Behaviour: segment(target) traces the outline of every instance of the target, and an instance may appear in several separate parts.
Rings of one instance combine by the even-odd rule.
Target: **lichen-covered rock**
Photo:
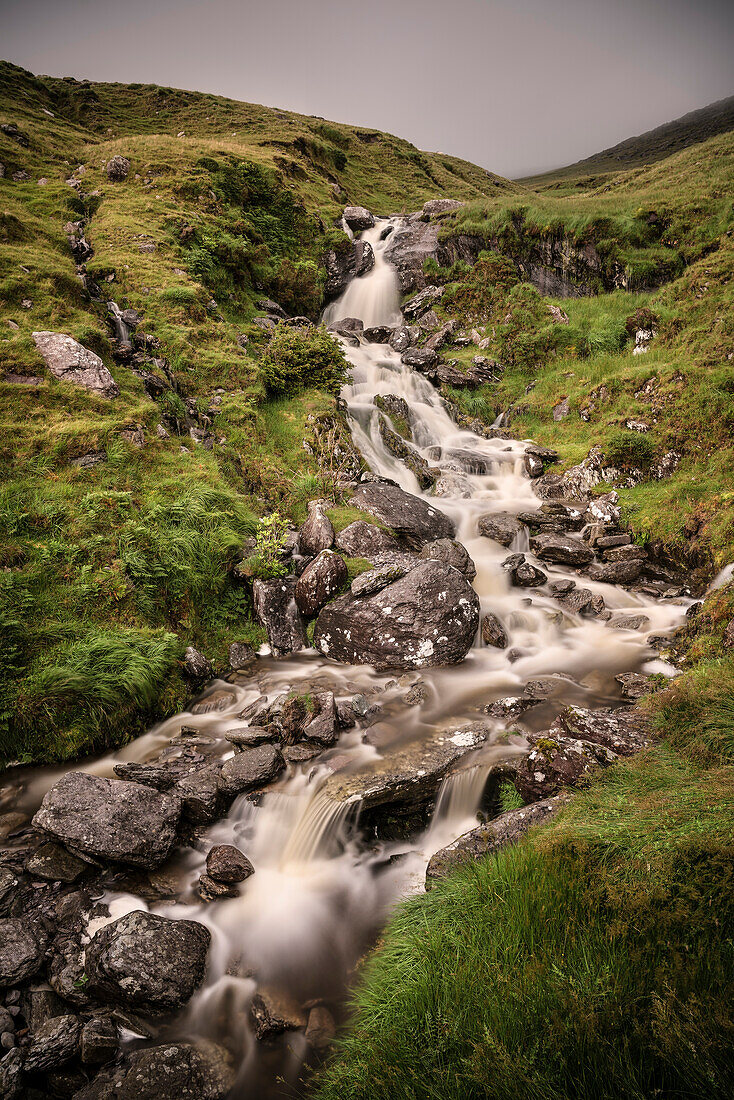
[[[322,551],[306,568],[296,582],[294,593],[296,603],[301,613],[307,617],[312,617],[331,599],[335,596],[347,581],[347,568],[342,556],[329,549]]]
[[[84,347],[67,334],[48,331],[32,332],[33,339],[49,370],[58,379],[81,387],[100,396],[111,398],[118,396],[121,391],[111,374],[98,355]]]
[[[236,1078],[232,1057],[224,1047],[214,1042],[199,1040],[195,1043],[174,1042],[138,1050],[126,1056],[122,1063],[103,1071],[87,1086],[75,1094],[74,1100],[226,1100],[234,1087]]]
[[[520,587],[538,587],[546,583],[548,578],[544,572],[527,561],[524,554],[515,554],[506,559],[501,565],[510,576],[513,584]]]
[[[599,744],[563,735],[554,729],[528,738],[532,746],[530,752],[510,765],[512,780],[520,796],[527,804],[550,797],[563,787],[585,786],[594,770],[614,763],[618,758],[617,753]]]
[[[419,554],[421,558],[439,561],[456,569],[466,576],[468,580],[473,580],[476,575],[476,566],[463,544],[454,539],[442,538],[428,543],[422,547]]]
[[[340,662],[372,664],[377,668],[416,668],[457,663],[463,659],[471,646],[479,624],[479,600],[464,575],[438,561],[428,560],[419,564],[406,575],[372,596],[356,599],[350,594],[339,597],[324,608],[317,618],[313,644],[325,655]]]
[[[430,258],[436,258],[438,254],[438,224],[424,221],[417,215],[406,219],[391,234],[383,256],[396,270],[401,292],[404,293],[425,287],[424,262]]]
[[[360,557],[370,561],[374,554],[399,550],[399,544],[396,538],[389,532],[382,528],[362,520],[357,520],[345,527],[335,538],[335,548],[350,557]]]
[[[90,869],[89,865],[68,851],[62,846],[50,841],[40,845],[26,861],[25,869],[30,875],[50,881],[73,883]]]
[[[166,859],[174,844],[181,808],[179,799],[138,783],[108,779],[80,772],[68,772],[46,794],[33,820],[35,827],[47,833],[67,846],[93,856],[150,868],[158,866]]]
[[[314,557],[323,550],[328,549],[333,545],[335,536],[333,525],[324,511],[326,501],[320,500],[311,500],[308,505],[308,516],[300,531],[298,541],[299,551],[303,556]]]
[[[403,565],[397,563],[382,566],[365,572],[357,576],[350,586],[351,595],[357,598],[362,598],[373,595],[404,576],[407,570]]]
[[[134,911],[110,923],[95,934],[85,951],[85,972],[89,980],[89,988],[99,999],[152,1011],[169,1011],[183,1007],[203,980],[211,935],[204,925],[188,920],[173,920],[148,912]]]
[[[622,707],[613,710],[608,708],[589,710],[569,705],[562,711],[549,731],[551,738],[556,731],[568,737],[603,746],[622,756],[629,756],[650,746],[653,742],[652,732],[649,720],[642,711],[631,707]]]
[[[426,873],[426,890],[431,889],[436,883],[451,874],[461,865],[487,856],[519,841],[532,826],[546,820],[556,812],[565,801],[562,796],[556,796],[520,808],[508,811],[460,836],[457,840],[435,853],[429,861]]]
[[[71,1061],[79,1051],[82,1027],[81,1022],[77,1016],[67,1014],[53,1018],[41,1026],[33,1035],[31,1044],[27,1050],[24,1065],[25,1073],[35,1073],[54,1069]]]
[[[615,584],[630,584],[637,580],[642,572],[643,562],[637,558],[629,561],[608,562],[604,563],[594,562],[590,564],[586,573],[590,579],[600,582]]]
[[[446,198],[440,198],[426,201],[423,206],[421,214],[425,217],[430,217],[459,209],[466,205],[463,201]]]
[[[265,580],[256,579],[253,583],[253,606],[257,620],[266,629],[270,646],[274,656],[282,656],[304,649],[307,644],[305,624],[295,600],[296,578],[286,577],[281,579]]]
[[[489,645],[499,648],[505,648],[508,644],[508,637],[504,627],[498,617],[492,613],[487,613],[482,617],[481,630],[482,640],[485,645]]]
[[[453,538],[455,534],[454,524],[444,513],[432,507],[420,498],[406,492],[391,483],[372,481],[358,485],[351,502],[357,507],[375,516],[405,540],[411,547],[418,549],[427,542],[442,538]]]
[[[415,476],[419,486],[424,490],[430,488],[440,474],[439,470],[430,467],[413,445],[408,442],[399,434],[391,429],[384,417],[379,417],[379,431],[386,449],[403,463]]]
[[[120,155],[114,155],[106,165],[106,173],[109,179],[114,182],[124,181],[128,176],[130,169],[130,161],[126,158]]]
[[[371,212],[364,207],[358,206],[346,206],[343,212],[343,217],[345,222],[353,232],[360,232],[374,226],[375,220]]]
[[[14,986],[30,977],[39,970],[43,962],[45,943],[43,938],[39,933],[26,919],[16,918],[0,919],[0,987]]]
[[[119,1030],[109,1015],[98,1015],[86,1021],[82,1029],[80,1047],[81,1060],[84,1065],[100,1066],[112,1060],[116,1055],[119,1048],[120,1039]]]

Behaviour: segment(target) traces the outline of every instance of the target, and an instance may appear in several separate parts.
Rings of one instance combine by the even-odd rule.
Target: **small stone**
[[[206,864],[208,874],[216,881],[229,884],[243,882],[254,873],[254,867],[248,858],[236,847],[232,845],[217,845],[210,850],[207,856]]]
[[[88,1020],[83,1026],[81,1036],[81,1059],[84,1064],[97,1066],[109,1062],[116,1056],[119,1046],[119,1031],[113,1020],[108,1015],[101,1015]]]
[[[297,1030],[305,1027],[307,1022],[306,1017],[298,1002],[285,992],[261,988],[253,997],[251,1012],[256,1038],[261,1041],[272,1039],[288,1030]]]
[[[309,1013],[305,1036],[308,1045],[314,1050],[320,1052],[326,1051],[331,1045],[335,1037],[336,1027],[332,1014],[323,1006],[314,1006]]]
[[[25,868],[29,874],[51,881],[70,883],[74,882],[90,869],[88,864],[79,859],[60,845],[50,841],[38,848],[26,861]]]
[[[107,163],[105,168],[108,178],[114,182],[119,182],[126,179],[130,170],[130,161],[126,158],[120,155],[116,155]]]
[[[492,613],[488,613],[482,618],[481,633],[484,644],[493,646],[499,648],[505,648],[508,644],[508,638],[505,629],[497,616]]]
[[[233,671],[237,671],[246,668],[252,663],[255,658],[255,652],[251,646],[245,642],[235,642],[230,645],[228,653],[230,667]]]
[[[284,770],[285,764],[281,750],[270,743],[246,749],[225,762],[220,773],[219,785],[224,794],[237,795],[261,787],[274,780]]]
[[[198,681],[210,679],[212,675],[212,667],[210,662],[193,646],[188,646],[185,651],[183,670],[185,675],[190,679],[194,681]]]

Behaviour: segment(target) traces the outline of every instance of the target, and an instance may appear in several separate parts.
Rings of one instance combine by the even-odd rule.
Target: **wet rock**
[[[238,671],[246,668],[250,666],[256,657],[254,649],[247,642],[234,642],[229,646],[228,655],[230,668],[234,671]]]
[[[409,347],[401,356],[401,362],[405,365],[415,370],[422,371],[432,368],[437,364],[438,357],[436,352],[430,348]]]
[[[390,347],[397,352],[402,354],[413,344],[418,337],[418,330],[413,331],[411,327],[404,325],[397,327],[393,330],[388,342]]]
[[[274,656],[282,656],[305,648],[307,644],[305,624],[295,601],[295,591],[296,579],[292,577],[264,581],[257,578],[253,583],[253,607],[258,622],[266,628],[268,640]]]
[[[615,676],[615,681],[620,685],[622,697],[627,701],[634,702],[641,698],[654,692],[657,690],[657,685],[646,676],[638,673],[630,672],[632,673],[625,673]]]
[[[628,756],[640,751],[654,743],[649,720],[643,712],[631,707],[621,707],[617,709],[603,708],[592,710],[571,706],[564,709],[554,723],[551,732],[558,731],[563,735],[606,747],[621,756]]]
[[[354,244],[355,254],[355,277],[359,277],[367,273],[374,265],[374,252],[371,245],[365,241],[359,240]]]
[[[365,340],[370,343],[374,343],[383,344],[388,342],[393,330],[387,326],[374,326],[364,329],[363,335]]]
[[[175,792],[181,800],[183,818],[196,824],[209,823],[220,817],[225,805],[220,788],[219,779],[222,766],[221,762],[215,762],[186,776],[177,783]]]
[[[239,892],[235,886],[222,883],[214,879],[206,873],[202,873],[197,884],[197,892],[201,900],[206,903],[223,899],[237,897]]]
[[[494,646],[498,648],[506,648],[508,644],[508,636],[502,624],[496,615],[489,613],[482,617],[481,632],[483,644]]]
[[[109,1015],[98,1015],[87,1021],[82,1027],[80,1046],[81,1060],[84,1065],[99,1066],[111,1061],[117,1055],[120,1040],[118,1028]]]
[[[85,972],[89,979],[90,991],[100,999],[143,1009],[169,1011],[183,1007],[203,980],[211,936],[206,926],[190,920],[173,920],[148,912],[134,911],[110,923],[95,934],[85,951]]]
[[[25,1055],[24,1069],[26,1073],[35,1073],[54,1069],[71,1061],[79,1052],[82,1027],[79,1017],[72,1015],[63,1015],[50,1020],[39,1028],[35,1033]]]
[[[107,779],[81,772],[70,772],[63,776],[45,795],[41,807],[32,820],[35,827],[47,833],[67,846],[93,856],[150,868],[160,865],[166,858],[174,845],[181,808],[179,799],[137,783]]]
[[[118,397],[120,391],[111,374],[98,355],[85,348],[70,336],[66,334],[47,331],[32,332],[33,339],[49,370],[58,379],[81,387],[95,394],[108,398]]]
[[[379,431],[386,449],[400,460],[415,476],[421,489],[429,489],[441,472],[431,468],[417,450],[400,435],[392,430],[384,417],[379,417]]]
[[[313,500],[308,503],[308,516],[299,533],[299,551],[303,556],[314,557],[323,550],[328,549],[333,545],[335,536],[333,526],[324,511],[326,502],[322,500]]]
[[[273,781],[284,770],[285,764],[281,751],[275,746],[270,744],[264,744],[259,746],[246,749],[225,762],[221,770],[219,781],[220,789],[228,795],[235,795],[259,788]]]
[[[424,264],[426,259],[436,258],[438,251],[438,227],[436,223],[424,222],[418,216],[407,219],[393,231],[390,237],[383,256],[396,270],[401,293],[405,293],[425,286]]]
[[[76,1094],[73,1100],[226,1100],[234,1087],[236,1076],[231,1056],[225,1048],[213,1042],[200,1040],[195,1043],[173,1042],[136,1051],[126,1056],[122,1063],[102,1072],[88,1085]]]
[[[644,548],[639,546],[629,544],[627,545],[621,545],[609,548],[603,550],[602,555],[604,561],[612,562],[637,560],[644,561],[647,557],[647,553]]]
[[[464,574],[469,580],[473,580],[476,575],[476,566],[463,544],[453,539],[443,538],[428,543],[422,547],[418,557],[422,558],[440,561]]]
[[[363,598],[377,593],[405,575],[406,569],[401,565],[395,564],[382,566],[365,572],[356,577],[350,588],[351,594],[356,598]]]
[[[105,169],[107,175],[110,180],[114,182],[120,182],[126,179],[130,170],[130,161],[126,158],[120,155],[115,155],[107,163]]]
[[[502,563],[502,567],[508,572],[514,585],[521,587],[537,587],[546,583],[548,579],[544,572],[526,561],[524,553],[511,556]]]
[[[479,825],[433,855],[429,862],[426,873],[426,890],[430,889],[439,881],[447,877],[464,864],[482,858],[518,842],[531,827],[549,819],[566,802],[562,796],[555,796],[523,807],[505,812],[486,824]]]
[[[255,725],[253,726],[242,726],[229,729],[224,733],[224,738],[237,747],[251,747],[263,744],[270,741],[276,740],[276,732],[269,728]]]
[[[527,803],[535,802],[552,796],[562,787],[576,787],[585,785],[592,773],[600,767],[612,764],[619,758],[615,752],[598,744],[571,738],[552,730],[536,735],[528,735],[532,748],[527,755],[511,762],[508,767],[512,774],[512,780],[521,798]]]
[[[457,762],[482,744],[490,732],[485,726],[448,729],[434,733],[430,738],[417,741],[384,756],[371,768],[355,773],[334,773],[321,788],[324,796],[338,803],[349,803],[359,810],[359,826],[367,831],[373,830],[380,836],[409,835],[426,820],[441,782]]]
[[[573,614],[583,614],[593,610],[594,594],[588,589],[575,587],[558,598],[564,609]]]
[[[616,617],[608,624],[610,628],[624,630],[639,630],[646,629],[650,624],[649,616],[642,614],[636,615],[624,615]]]
[[[24,918],[0,918],[0,987],[16,986],[40,970],[44,957],[45,941],[39,931]]]
[[[307,617],[313,617],[331,599],[332,599],[347,582],[347,568],[343,558],[338,554],[328,549],[322,551],[306,568],[296,582],[294,593],[295,600],[300,612]]]
[[[384,552],[396,551],[400,548],[397,539],[386,530],[362,520],[358,520],[348,525],[335,538],[335,548],[350,557],[360,557],[370,560],[373,555]]]
[[[194,646],[190,646],[185,649],[183,668],[184,674],[191,680],[195,682],[199,682],[211,679],[213,672],[211,663]]]
[[[286,746],[283,751],[286,762],[290,764],[300,764],[311,760],[320,754],[322,748],[315,744],[307,744],[303,743],[291,746]]]
[[[40,846],[27,860],[25,866],[26,871],[35,877],[57,882],[72,883],[89,870],[89,864],[79,859],[60,845],[53,842],[48,842]]]
[[[285,1031],[305,1028],[307,1021],[306,1015],[296,1000],[283,991],[262,988],[254,995],[251,1007],[251,1017],[256,1038],[261,1041],[274,1039]]]
[[[355,491],[352,502],[355,506],[375,516],[400,536],[413,548],[418,549],[427,542],[440,538],[453,538],[455,534],[454,524],[445,514],[432,507],[423,500],[405,492],[397,486],[387,482],[363,482]]]
[[[343,212],[343,218],[346,223],[353,232],[361,232],[374,226],[375,222],[374,216],[366,208],[359,206],[346,206]]]
[[[518,535],[523,532],[524,526],[514,515],[504,512],[497,512],[481,516],[478,522],[478,528],[479,534],[500,543],[502,546],[509,547]]]
[[[307,706],[306,721],[301,735],[308,741],[314,741],[324,746],[329,746],[336,742],[338,735],[338,715],[333,692],[318,692],[307,698]]]
[[[642,563],[638,558],[630,561],[603,563],[595,562],[590,565],[587,571],[588,578],[595,581],[614,584],[629,584],[638,579],[642,571]]]
[[[243,882],[254,873],[254,867],[248,858],[235,845],[217,845],[209,851],[206,862],[207,872],[215,881],[230,884]]]
[[[407,428],[409,433],[411,421],[411,413],[407,401],[403,398],[394,394],[377,394],[374,398],[374,404],[394,420],[394,425],[401,434],[407,434],[402,429],[400,421]]]
[[[316,621],[314,644],[326,657],[349,663],[367,663],[379,668],[415,668],[456,663],[464,658],[470,647],[479,624],[479,599],[463,575],[439,562],[430,560],[421,564],[377,594],[356,600],[351,594],[339,597],[324,608]]]
[[[318,1005],[311,1008],[308,1017],[308,1021],[305,1032],[305,1039],[310,1048],[320,1053],[325,1052],[332,1044],[336,1034],[336,1026],[333,1017],[326,1007]]]
[[[538,557],[542,560],[580,567],[594,560],[594,553],[585,544],[569,535],[562,535],[554,533],[543,533],[531,538],[530,545]]]

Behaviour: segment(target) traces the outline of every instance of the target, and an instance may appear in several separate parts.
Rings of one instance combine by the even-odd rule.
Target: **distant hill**
[[[734,129],[734,95],[689,113],[681,117],[635,137],[629,138],[614,146],[568,166],[518,181],[531,187],[542,190],[573,181],[584,181],[584,186],[589,186],[592,178],[654,163],[688,147]]]

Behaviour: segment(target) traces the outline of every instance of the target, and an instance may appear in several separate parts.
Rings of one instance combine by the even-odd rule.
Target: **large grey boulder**
[[[404,576],[373,595],[357,599],[350,594],[339,597],[323,608],[316,621],[314,644],[326,656],[345,663],[371,664],[378,668],[416,668],[459,663],[471,647],[479,622],[479,599],[463,574],[439,561],[428,560],[419,564]]]
[[[335,537],[335,548],[350,557],[361,557],[370,561],[373,555],[398,550],[399,544],[396,538],[389,532],[382,528],[362,520],[357,520],[347,526]]]
[[[80,772],[70,772],[65,775],[46,793],[40,808],[32,820],[35,827],[47,833],[72,849],[105,859],[150,868],[160,865],[168,857],[176,838],[176,830],[181,812],[180,799],[139,783],[108,779]]]
[[[530,544],[535,553],[541,560],[575,566],[583,566],[594,560],[594,553],[587,545],[570,535],[552,533],[550,532],[531,537]]]
[[[270,646],[274,656],[281,656],[303,649],[307,644],[305,624],[295,600],[296,579],[292,576],[281,579],[265,580],[256,579],[253,583],[253,607],[257,620],[266,629]]]
[[[271,744],[262,744],[246,748],[224,763],[220,774],[219,783],[220,789],[228,795],[235,795],[259,788],[274,780],[285,769],[285,762],[279,748]]]
[[[85,972],[89,980],[89,991],[102,1000],[150,1011],[169,1011],[183,1007],[203,980],[211,935],[204,925],[188,920],[171,920],[159,915],[142,911],[134,911],[110,923],[95,934],[85,952]]]
[[[296,582],[294,593],[297,606],[303,615],[311,618],[332,598],[337,594],[347,581],[347,568],[343,558],[338,554],[328,549],[322,551],[306,568]]]
[[[427,890],[465,864],[487,856],[518,842],[532,826],[550,818],[564,803],[562,796],[557,796],[506,812],[489,822],[478,826],[434,854],[429,861],[426,873],[426,886]]]
[[[359,232],[372,227],[375,223],[375,219],[371,212],[361,206],[347,206],[343,212],[343,217],[345,222],[353,232]]]
[[[352,498],[352,503],[358,508],[375,516],[405,540],[411,547],[418,549],[426,543],[441,538],[454,538],[455,528],[449,517],[420,498],[405,492],[397,486],[386,482],[365,482],[358,486]]]
[[[438,257],[438,225],[424,221],[417,215],[408,218],[393,231],[383,254],[385,258],[396,270],[401,291],[405,293],[425,286],[424,264],[426,259]]]
[[[88,1085],[75,1094],[74,1100],[226,1100],[234,1087],[236,1076],[231,1055],[220,1045],[210,1041],[199,1040],[195,1042],[172,1042],[135,1051],[126,1056],[122,1063],[103,1071]]]
[[[315,556],[325,549],[330,548],[333,544],[335,535],[333,526],[324,510],[326,502],[322,500],[311,500],[308,505],[308,516],[300,530],[298,540],[299,552],[305,556]]]
[[[43,938],[25,919],[17,918],[0,919],[0,987],[14,986],[31,976],[39,970],[43,962],[45,943]]]
[[[478,528],[479,534],[500,543],[502,546],[509,547],[517,536],[524,531],[524,526],[515,516],[506,512],[497,512],[484,515],[478,520]]]
[[[110,372],[97,354],[85,348],[70,336],[66,334],[47,331],[39,331],[32,334],[34,341],[48,368],[57,379],[77,385],[103,397],[110,398],[118,396],[120,391]]]
[[[465,575],[469,580],[473,580],[476,575],[476,566],[463,544],[454,539],[442,538],[428,543],[422,547],[419,555],[421,558],[439,561],[456,569]]]

